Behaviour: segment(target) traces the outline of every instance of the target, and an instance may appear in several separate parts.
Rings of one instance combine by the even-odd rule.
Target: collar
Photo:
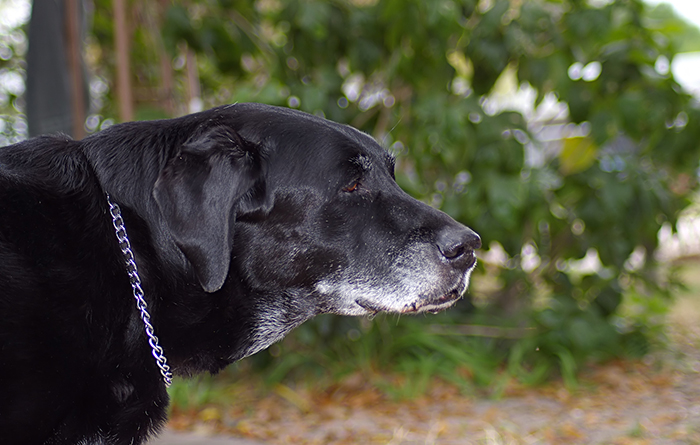
[[[151,317],[147,309],[147,304],[144,298],[144,293],[141,286],[141,282],[134,256],[126,230],[119,205],[113,202],[109,194],[106,195],[113,224],[118,242],[124,258],[125,265],[136,302],[136,306],[140,313],[140,317],[144,325],[145,331],[151,350],[153,356],[159,369],[166,387],[170,387],[172,383],[172,373],[166,359],[163,349],[158,343],[158,337],[154,334],[154,329],[150,321]]]

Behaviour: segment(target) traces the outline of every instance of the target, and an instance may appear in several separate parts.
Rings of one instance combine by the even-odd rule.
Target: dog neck
[[[88,163],[91,167],[103,191],[110,194],[113,199],[120,204],[123,210],[128,211],[128,218],[134,213],[146,224],[154,245],[160,246],[156,253],[161,261],[181,271],[187,271],[190,266],[182,251],[175,244],[153,197],[153,191],[156,180],[169,159],[175,156],[178,144],[170,134],[179,134],[170,126],[163,128],[158,127],[159,131],[149,131],[150,122],[134,122],[125,124],[133,127],[127,139],[123,138],[123,132],[115,133],[108,129],[90,136],[80,142],[81,150]]]

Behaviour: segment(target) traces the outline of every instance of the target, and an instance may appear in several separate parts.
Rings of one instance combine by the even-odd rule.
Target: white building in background
[[[700,52],[693,52],[691,53],[682,53],[676,55],[672,63],[672,71],[675,79],[679,83],[691,94],[700,101]],[[700,7],[700,0],[698,0],[698,4]]]

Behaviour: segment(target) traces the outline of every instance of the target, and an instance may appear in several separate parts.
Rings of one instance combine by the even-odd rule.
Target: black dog
[[[362,315],[382,311],[402,313],[435,312],[451,306],[466,290],[480,240],[474,232],[404,193],[393,180],[394,160],[372,138],[352,128],[299,112],[257,104],[237,104],[171,120],[120,124],[78,142],[64,137],[40,137],[0,149],[0,440],[4,444],[141,444],[161,427],[166,419],[168,366],[179,375],[217,371],[276,342],[297,325],[319,313]],[[146,313],[159,341],[144,334]],[[148,303],[137,310],[134,298],[142,296]],[[136,257],[127,267],[125,253]],[[123,241],[118,243],[113,218]],[[107,195],[117,205],[110,210]],[[153,358],[161,359],[162,373]],[[162,345],[167,365],[158,351]]]

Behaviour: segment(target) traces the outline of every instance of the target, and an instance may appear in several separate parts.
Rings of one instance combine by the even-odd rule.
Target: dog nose
[[[465,256],[465,254],[481,247],[481,240],[478,234],[464,226],[449,226],[444,228],[438,233],[436,243],[442,255],[449,261],[455,261]]]

